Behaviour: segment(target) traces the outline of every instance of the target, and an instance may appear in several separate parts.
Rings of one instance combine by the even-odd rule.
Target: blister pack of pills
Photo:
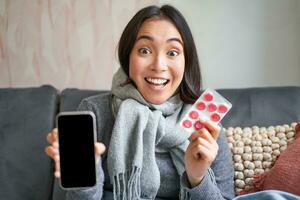
[[[201,129],[203,126],[199,120],[201,119],[205,121],[210,120],[216,123],[219,123],[226,114],[231,109],[232,105],[229,101],[220,95],[219,93],[212,89],[206,89],[201,95],[184,117],[181,121],[180,123],[183,128],[189,132],[192,133]]]

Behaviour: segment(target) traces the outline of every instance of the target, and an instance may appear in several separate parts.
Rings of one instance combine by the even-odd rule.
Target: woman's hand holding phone
[[[56,178],[60,178],[60,162],[59,151],[58,134],[58,130],[59,129],[55,128],[47,135],[47,140],[49,144],[45,149],[46,154],[55,161],[55,170],[54,175]],[[105,152],[105,148],[106,149],[104,144],[97,142],[95,144],[95,152],[96,156],[98,159],[99,161],[100,156]]]

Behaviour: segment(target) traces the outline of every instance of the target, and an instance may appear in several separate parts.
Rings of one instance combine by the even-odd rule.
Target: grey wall
[[[267,86],[300,85],[300,0],[250,0],[197,0],[191,1],[175,0],[169,1],[163,0],[160,4],[169,3],[177,7],[182,11],[191,27],[197,46],[203,73],[203,87],[222,88],[258,87]]]

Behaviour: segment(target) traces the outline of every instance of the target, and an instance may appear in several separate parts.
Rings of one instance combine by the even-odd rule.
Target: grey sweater
[[[183,187],[189,194],[192,200],[213,200],[232,199],[234,196],[234,181],[233,183],[234,172],[230,153],[224,133],[222,132],[217,141],[219,148],[218,154],[211,167],[213,175],[207,173],[202,181],[198,186],[191,188],[185,172],[180,178],[168,153],[156,153],[156,161],[160,171],[161,181],[160,187],[157,194],[156,200],[169,199],[175,200],[179,199],[179,195],[180,187]],[[106,93],[84,99],[79,106],[77,110],[88,110],[95,113],[97,122],[97,140],[103,143],[108,149],[114,123],[114,119],[111,108],[111,94]],[[82,190],[73,190],[67,192],[67,200],[98,200],[102,199],[107,200],[113,200],[113,189],[109,179],[107,161],[107,151],[101,156],[101,160],[97,167],[97,185],[93,188]],[[147,199],[142,196],[141,199]]]

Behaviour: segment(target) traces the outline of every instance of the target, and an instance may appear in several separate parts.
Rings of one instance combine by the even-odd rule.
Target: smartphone
[[[96,118],[93,112],[87,111],[75,111],[73,112],[61,112],[57,115],[56,119],[58,131],[59,152],[60,158],[60,169],[61,173],[60,182],[60,186],[64,189],[75,189],[86,188],[91,187],[96,185],[96,172],[95,151],[94,144],[96,140]]]

